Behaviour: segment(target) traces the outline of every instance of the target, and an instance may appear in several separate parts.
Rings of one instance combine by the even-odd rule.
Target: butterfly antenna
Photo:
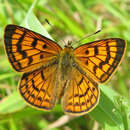
[[[47,20],[49,19],[45,19],[45,21],[48,25],[52,26],[52,24],[49,24],[51,23]]]
[[[86,35],[80,39],[81,40],[75,41],[78,43],[85,39],[94,35],[102,31],[101,30],[100,28],[99,30],[98,30],[95,32],[91,34],[87,35]]]
[[[75,42],[78,43],[85,39],[94,35],[100,32],[101,32],[102,19],[104,17],[100,17],[97,22],[97,31],[91,34],[87,35],[83,37],[78,41]]]
[[[56,29],[54,26],[54,25],[51,24],[48,19],[45,19],[45,22],[54,29],[55,32],[57,32]],[[66,44],[66,43],[62,38],[62,42],[64,43],[65,46]],[[58,34],[59,33],[57,33],[57,34]]]

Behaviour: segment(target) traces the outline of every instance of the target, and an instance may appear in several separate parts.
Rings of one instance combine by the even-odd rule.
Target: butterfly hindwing
[[[78,116],[86,114],[95,108],[98,103],[99,99],[100,93],[98,86],[98,84],[91,79],[87,78],[88,77],[80,73],[77,69],[73,68],[72,73],[72,78],[68,83],[66,87],[64,96],[62,102],[63,109],[65,112],[66,113],[70,115],[76,115]]]
[[[19,86],[19,90],[21,95],[25,100],[27,103],[34,107],[45,110],[51,110],[54,105],[56,101],[56,93],[57,95],[56,84],[56,66],[58,65],[53,65],[45,68],[41,68],[32,72],[26,73],[23,76],[20,82]]]
[[[5,29],[4,40],[6,52],[8,56],[8,58],[12,66],[16,71],[23,72],[28,72],[40,67],[44,65],[44,66],[48,65],[50,61],[54,63],[56,59],[58,54],[61,50],[61,48],[58,44],[51,40],[39,34],[22,27],[14,25],[7,25]]]
[[[125,41],[121,39],[117,38],[112,38],[110,39],[106,39],[93,42],[83,45],[82,45],[74,50],[74,54],[76,58],[76,60],[79,64],[80,67],[85,71],[87,75],[93,79],[98,82],[103,83],[109,79],[120,63],[125,51],[126,45]]]

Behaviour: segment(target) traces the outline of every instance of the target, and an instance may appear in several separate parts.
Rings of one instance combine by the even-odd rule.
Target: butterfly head
[[[68,41],[66,45],[64,47],[72,48],[73,49],[72,45],[72,41]]]

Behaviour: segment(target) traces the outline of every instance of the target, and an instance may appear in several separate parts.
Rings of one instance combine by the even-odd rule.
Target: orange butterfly
[[[22,27],[14,25],[7,25],[5,29],[4,40],[6,53],[7,53],[9,61],[14,69],[19,72],[23,72],[24,73],[21,80],[19,84],[19,89],[20,93],[27,103],[36,108],[43,110],[51,110],[54,106],[59,98],[63,96],[62,100],[62,104],[64,112],[71,115],[77,115],[77,116],[86,114],[94,109],[99,102],[100,92],[98,87],[98,83],[103,83],[108,80],[119,65],[125,52],[126,46],[125,41],[119,38],[112,38],[100,40],[85,44],[73,49],[71,45],[66,45],[63,49],[55,42],[37,33]]]

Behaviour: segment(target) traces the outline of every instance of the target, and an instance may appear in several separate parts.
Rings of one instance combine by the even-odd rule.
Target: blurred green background
[[[130,63],[130,0],[63,0],[37,0],[37,2],[32,0],[0,0],[0,130],[67,130],[130,130]],[[87,115],[80,117],[70,117],[65,115],[61,107],[61,104],[57,104],[53,110],[49,112],[42,111],[36,110],[27,106],[23,100],[19,95],[17,89],[18,82],[21,76],[21,75],[13,70],[9,64],[3,48],[3,37],[4,29],[7,24],[12,24],[21,25],[28,28],[40,33],[45,36],[50,37],[50,36],[62,46],[63,46],[63,39],[66,43],[69,39],[73,41],[80,40],[85,34],[90,34],[101,28],[102,30],[101,32],[88,38],[84,40],[80,43],[74,43],[73,46],[75,47],[81,44],[100,39],[109,38],[115,37],[125,39],[127,43],[126,53],[122,62],[116,73],[115,73],[110,81],[104,85],[100,85],[101,92],[101,96],[99,104],[94,110]],[[47,18],[53,26],[49,26],[45,21]],[[50,34],[49,36],[47,32]]]

